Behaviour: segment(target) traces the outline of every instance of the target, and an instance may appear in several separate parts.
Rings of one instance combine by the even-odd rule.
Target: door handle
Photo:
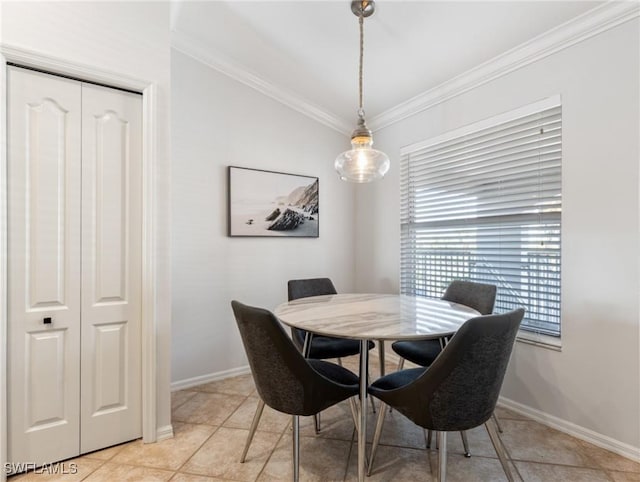
[[[52,317],[47,317],[43,318],[43,323],[46,324],[52,324]]]

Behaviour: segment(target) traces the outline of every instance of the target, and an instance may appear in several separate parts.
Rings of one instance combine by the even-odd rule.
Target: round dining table
[[[273,312],[286,325],[307,331],[303,352],[308,353],[313,334],[360,340],[359,384],[360,398],[358,421],[358,481],[363,482],[365,477],[366,413],[368,358],[368,340],[378,340],[381,367],[384,367],[384,340],[403,340],[440,339],[452,336],[466,320],[481,315],[476,311],[464,305],[442,300],[404,295],[382,294],[338,294],[302,298],[279,305]]]

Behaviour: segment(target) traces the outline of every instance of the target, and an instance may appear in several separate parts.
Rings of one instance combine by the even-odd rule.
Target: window
[[[527,312],[520,328],[547,335],[560,336],[561,224],[561,104],[558,96],[406,148],[401,150],[401,291],[406,294],[439,298],[452,280],[461,279],[497,285],[496,313],[522,306]]]

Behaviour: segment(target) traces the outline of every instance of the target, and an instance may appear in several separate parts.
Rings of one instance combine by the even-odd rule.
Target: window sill
[[[517,336],[516,341],[556,351],[562,351],[562,345],[561,338],[520,330]]]

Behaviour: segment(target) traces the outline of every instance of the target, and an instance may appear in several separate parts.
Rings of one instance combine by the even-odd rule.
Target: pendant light
[[[363,82],[364,18],[373,14],[375,10],[375,4],[373,0],[352,0],[351,5],[351,10],[359,19],[360,42],[359,61],[359,102],[357,128],[351,133],[351,143],[352,149],[341,153],[335,160],[335,168],[342,180],[357,183],[367,183],[381,178],[389,171],[390,161],[386,154],[372,148],[373,143],[372,134],[366,125],[363,106]]]

